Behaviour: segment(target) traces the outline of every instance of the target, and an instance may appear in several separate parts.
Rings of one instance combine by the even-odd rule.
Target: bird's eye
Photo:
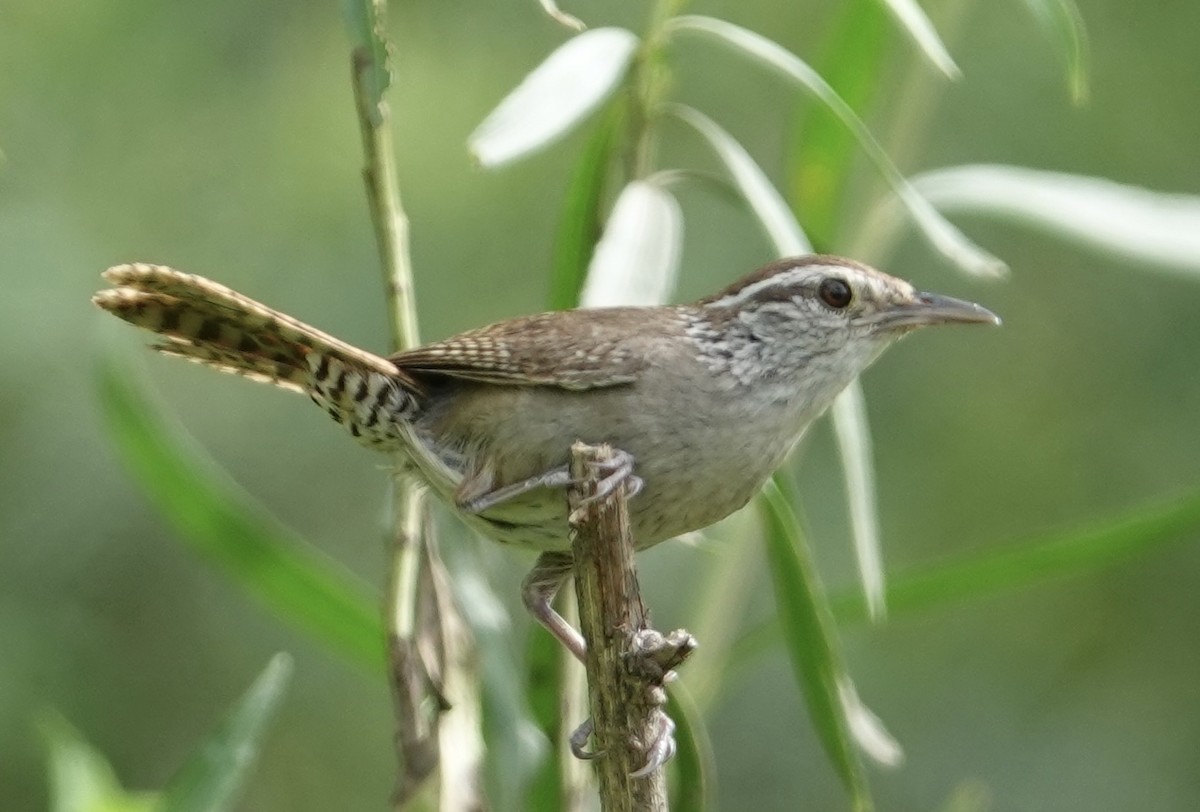
[[[818,288],[818,294],[822,302],[832,309],[839,310],[846,308],[851,302],[853,297],[850,285],[843,279],[836,277],[828,277],[821,282]]]

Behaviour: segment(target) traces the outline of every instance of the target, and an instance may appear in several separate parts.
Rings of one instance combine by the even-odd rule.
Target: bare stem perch
[[[592,718],[591,725],[597,749],[597,770],[602,805],[606,812],[665,811],[668,807],[664,770],[660,768],[638,775],[652,758],[654,745],[670,734],[670,724],[662,709],[666,699],[662,684],[667,672],[689,655],[696,642],[684,632],[675,632],[667,638],[648,629],[634,566],[634,543],[630,532],[626,496],[621,486],[603,500],[586,501],[597,489],[597,466],[613,458],[612,448],[575,443],[571,451],[571,473],[579,484],[569,491],[576,591],[579,603],[581,631],[587,643],[587,667]]]

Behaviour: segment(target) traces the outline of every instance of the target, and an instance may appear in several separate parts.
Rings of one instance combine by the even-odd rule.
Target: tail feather
[[[162,340],[151,346],[159,352],[309,395],[315,402],[369,446],[392,446],[398,441],[392,423],[410,418],[417,408],[418,385],[389,360],[347,344],[319,330],[210,280],[157,265],[130,264],[112,267],[102,275],[117,287],[98,292],[93,298],[95,304],[130,323],[160,335]]]

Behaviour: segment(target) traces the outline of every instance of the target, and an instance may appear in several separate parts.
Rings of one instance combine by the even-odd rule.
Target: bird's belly
[[[745,505],[787,455],[809,417],[790,406],[766,406],[749,413],[744,402],[688,392],[692,408],[686,414],[649,415],[632,407],[619,389],[579,393],[550,393],[535,389],[513,390],[477,402],[459,398],[453,421],[430,418],[424,440],[460,478],[472,470],[488,470],[494,488],[508,486],[566,465],[571,442],[607,443],[634,456],[634,473],[643,479],[644,487],[629,503],[633,535],[639,549],[713,524]],[[567,495],[562,487],[539,487],[464,519],[485,536],[506,544],[545,551],[569,549]],[[452,502],[454,483],[437,490]],[[586,410],[573,401],[579,396],[587,399]],[[743,431],[745,421],[753,421],[755,432]]]
[[[699,437],[693,442],[670,443],[668,438],[657,439],[652,455],[631,441],[622,448],[634,456],[634,473],[643,479],[644,487],[629,503],[631,528],[637,548],[643,549],[682,534],[709,527],[744,506],[785,458],[796,440],[791,436],[784,441],[755,438],[733,450],[727,442],[704,442],[712,438]],[[477,530],[498,542],[541,551],[570,549],[566,490],[541,487],[489,509],[481,515],[463,517]],[[612,443],[621,448],[619,437]]]

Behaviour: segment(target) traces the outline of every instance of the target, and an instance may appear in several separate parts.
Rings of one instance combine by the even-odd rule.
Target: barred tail
[[[160,352],[309,395],[314,401],[368,445],[387,448],[400,443],[393,424],[410,419],[418,408],[419,386],[387,359],[357,348],[208,279],[156,265],[132,264],[111,267],[102,276],[117,287],[97,292],[92,302],[126,321],[164,337],[152,347]]]

